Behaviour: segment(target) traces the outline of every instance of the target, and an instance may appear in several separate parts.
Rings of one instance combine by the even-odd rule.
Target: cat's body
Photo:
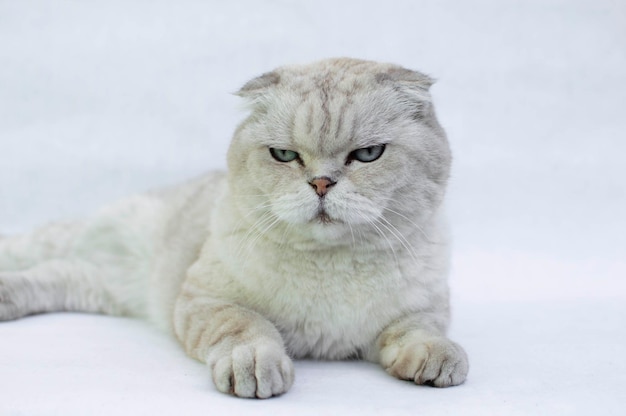
[[[75,310],[139,316],[175,332],[189,355],[208,363],[218,390],[246,397],[267,397],[285,392],[293,382],[293,367],[289,357],[362,358],[378,362],[396,377],[442,386],[460,384],[467,374],[467,360],[461,347],[444,337],[449,315],[447,282],[448,246],[442,204],[450,162],[447,140],[435,117],[428,92],[431,81],[426,76],[391,65],[344,59],[323,61],[308,66],[280,68],[248,83],[239,93],[252,103],[252,115],[238,128],[228,153],[229,174],[212,173],[178,187],[137,196],[107,208],[89,222],[47,228],[28,236],[0,239],[0,321],[40,312]]]

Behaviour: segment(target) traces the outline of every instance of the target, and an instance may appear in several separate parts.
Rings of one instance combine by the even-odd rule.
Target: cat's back
[[[206,236],[216,196],[225,183],[225,174],[221,172],[211,172],[204,175],[175,186],[171,186],[134,195],[121,200],[105,207],[85,223],[84,231],[81,236],[83,240],[91,238],[102,239],[106,231],[126,234],[125,240],[130,244],[134,239],[150,242],[154,250],[158,252],[163,243],[186,236],[200,234]]]
[[[163,216],[162,233],[157,240],[169,251],[175,251],[192,252],[197,255],[201,245],[208,237],[210,233],[209,227],[216,202],[227,186],[225,172],[211,172],[180,185],[160,190],[148,195],[158,200],[163,207]],[[185,249],[181,245],[187,246]]]
[[[225,184],[225,173],[211,172],[181,184],[139,194],[123,199],[104,208],[84,224],[74,243],[72,256],[98,266],[106,276],[107,288],[124,303],[129,314],[148,318],[160,326],[167,320],[163,314],[164,304],[169,305],[176,294],[188,268],[195,260],[203,243],[209,236],[209,226],[216,198]]]

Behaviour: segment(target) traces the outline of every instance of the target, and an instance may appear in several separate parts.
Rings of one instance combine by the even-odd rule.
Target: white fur
[[[228,154],[229,174],[212,173],[178,187],[137,196],[112,206],[86,223],[48,228],[26,236],[0,240],[0,320],[46,311],[78,310],[144,317],[160,327],[174,330],[188,354],[209,364],[217,389],[245,397],[268,397],[286,392],[293,382],[293,367],[289,357],[340,358],[359,357],[380,362],[389,373],[400,378],[442,386],[462,383],[468,371],[464,350],[444,336],[448,321],[448,293],[446,281],[449,253],[442,204],[450,161],[447,140],[436,120],[428,92],[431,81],[422,74],[386,64],[340,59],[299,67],[284,67],[251,81],[239,93],[251,102],[252,114],[237,130]],[[386,144],[382,158],[370,163],[347,161],[353,149]],[[337,182],[322,199],[316,194],[309,181],[322,175]],[[301,160],[285,163],[272,159],[268,147],[297,151]]]

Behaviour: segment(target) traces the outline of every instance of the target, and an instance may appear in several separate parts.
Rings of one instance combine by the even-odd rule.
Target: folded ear
[[[421,89],[419,90],[428,91],[435,81],[430,77],[420,72],[407,69],[400,67],[393,67],[382,73],[376,74],[376,80],[380,83],[390,82],[410,88]]]
[[[432,113],[431,97],[429,90],[434,83],[434,79],[422,73],[400,67],[392,67],[386,71],[376,75],[377,82],[382,85],[388,84],[397,92],[407,107],[407,111],[410,111],[415,119],[423,119],[428,117]]]
[[[270,88],[274,86],[280,82],[280,76],[275,72],[269,72],[262,75],[247,82],[236,94],[241,97],[253,99],[259,98],[261,96]]]

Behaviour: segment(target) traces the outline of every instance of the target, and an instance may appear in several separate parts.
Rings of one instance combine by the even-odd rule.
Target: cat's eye
[[[349,154],[346,163],[350,163],[351,161],[356,160],[365,163],[373,162],[374,161],[381,157],[385,149],[385,145],[382,144],[359,149],[355,150]]]
[[[275,160],[286,163],[299,159],[299,154],[295,151],[273,148],[269,148],[270,153]]]

